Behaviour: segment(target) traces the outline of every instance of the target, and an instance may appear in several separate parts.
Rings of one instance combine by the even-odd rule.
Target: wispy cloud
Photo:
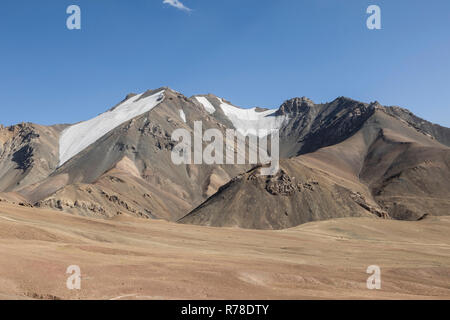
[[[164,0],[163,3],[166,4],[167,4],[181,10],[183,10],[188,12],[192,11],[192,10],[184,5],[181,1],[177,0]]]

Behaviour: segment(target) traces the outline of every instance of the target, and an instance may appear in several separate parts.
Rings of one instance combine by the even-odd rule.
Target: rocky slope
[[[214,226],[237,226],[245,228],[277,229],[291,227],[305,222],[351,216],[368,216],[406,220],[419,220],[431,215],[450,215],[450,148],[442,144],[430,133],[419,130],[389,112],[389,109],[376,104],[365,105],[355,102],[344,108],[336,107],[335,102],[327,107],[339,111],[328,113],[332,116],[318,122],[323,125],[314,130],[315,117],[322,118],[320,110],[302,112],[300,117],[309,119],[309,138],[299,140],[298,153],[312,145],[328,144],[326,137],[335,134],[334,140],[343,142],[319,148],[315,151],[286,159],[281,163],[282,175],[269,178],[258,175],[258,170],[239,177],[226,185],[214,196],[180,220],[180,222]],[[303,111],[315,107],[311,105],[303,105]],[[292,118],[291,122],[308,120]],[[327,129],[330,125],[339,129]],[[351,100],[345,99],[344,105]]]
[[[58,141],[59,135],[65,126],[61,125],[47,127],[29,123],[23,123],[6,128],[0,127],[0,191],[15,191],[26,185],[38,182],[44,179],[56,169],[58,162]]]

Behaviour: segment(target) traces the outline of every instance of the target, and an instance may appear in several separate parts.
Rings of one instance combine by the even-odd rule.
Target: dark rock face
[[[290,157],[313,152],[321,148],[333,145],[341,142],[347,139],[357,132],[361,127],[374,113],[377,107],[378,103],[367,104],[343,97],[337,98],[333,102],[325,104],[315,104],[309,99],[304,97],[289,100],[284,103],[276,113],[280,115],[285,114],[289,116],[289,121],[287,125],[280,130],[280,138],[282,146],[282,156],[286,157]]]
[[[29,145],[25,145],[19,150],[13,153],[12,161],[13,161],[18,164],[17,165],[17,169],[19,169],[25,171],[31,167],[33,163],[33,148]]]
[[[19,150],[15,151],[13,150],[12,159],[17,165],[16,169],[20,170],[25,171],[30,168],[33,164],[34,160],[33,158],[34,152],[32,145],[34,141],[38,140],[40,136],[37,132],[35,128],[30,124],[23,124],[18,125],[17,127],[10,127],[9,131],[16,133],[16,137],[14,142],[13,142],[15,146],[22,146]]]
[[[287,115],[294,116],[292,115],[302,114],[309,111],[309,109],[314,107],[315,105],[313,101],[305,97],[301,97],[303,98],[296,98],[288,100],[282,104],[278,111],[277,111],[276,115]]]
[[[316,151],[321,148],[333,145],[341,142],[349,138],[360,129],[367,119],[371,117],[375,111],[375,106],[361,103],[345,98],[338,98],[323,109],[314,120],[310,131],[301,139],[302,145],[298,153],[298,155]]]

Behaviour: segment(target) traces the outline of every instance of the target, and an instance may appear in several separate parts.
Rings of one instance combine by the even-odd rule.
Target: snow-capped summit
[[[261,137],[269,134],[274,130],[278,130],[289,120],[289,116],[287,114],[279,115],[277,113],[278,109],[261,109],[256,107],[254,108],[240,108],[221,98],[211,95],[205,96],[195,96],[195,98],[204,108],[209,114],[216,116],[217,113],[222,113],[226,119],[230,121],[235,129],[241,134],[245,136],[254,135]]]
[[[142,94],[131,96],[127,96],[127,99],[114,108],[92,119],[70,126],[62,132],[59,142],[59,167],[103,136],[123,123],[151,110],[164,100],[164,89],[158,92],[146,97]]]
[[[236,107],[219,98],[221,109],[231,122],[238,132],[245,136],[250,135],[255,135],[261,137],[269,134],[275,130],[279,130],[290,118],[286,115],[276,116],[277,109],[272,109],[260,112],[259,112],[257,108],[243,109]]]

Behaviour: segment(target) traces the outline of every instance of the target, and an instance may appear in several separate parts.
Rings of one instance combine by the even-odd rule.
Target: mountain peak
[[[359,103],[361,102],[354,99],[347,97],[343,96],[339,96],[339,97],[332,101],[331,103],[342,103],[340,104],[345,103]]]
[[[285,101],[281,106],[277,112],[279,114],[295,114],[300,112],[304,112],[306,110],[315,106],[315,104],[312,100],[304,96],[300,98],[298,97]]]
[[[123,101],[125,101],[137,95],[136,93],[128,93],[125,97]]]

